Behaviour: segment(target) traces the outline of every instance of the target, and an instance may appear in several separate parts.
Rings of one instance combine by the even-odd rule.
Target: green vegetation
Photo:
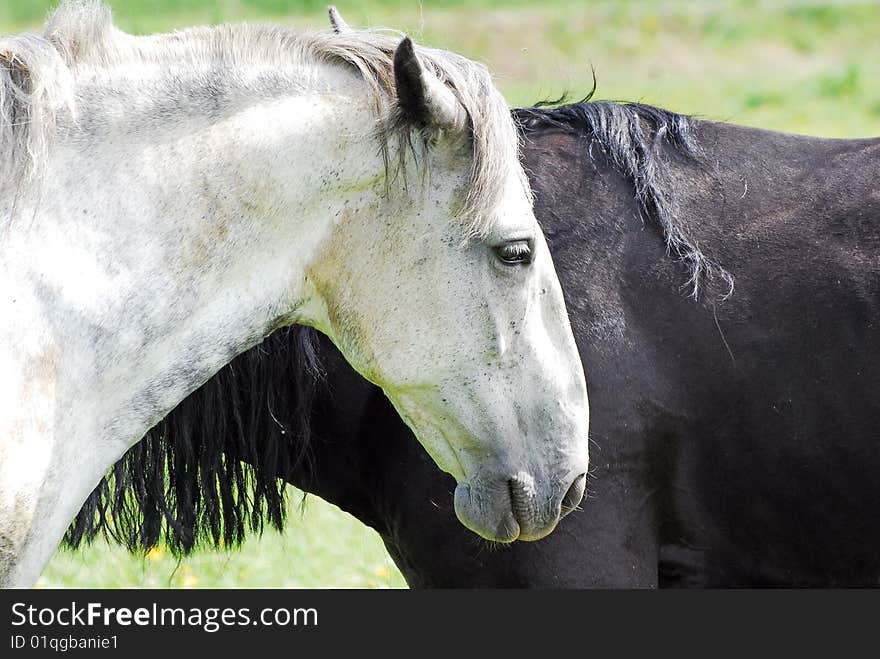
[[[703,117],[774,129],[828,136],[868,136],[880,133],[880,6],[876,2],[737,0],[718,1],[576,0],[425,0],[357,1],[334,0],[351,25],[388,26],[406,31],[423,43],[450,49],[487,63],[496,74],[499,86],[513,105],[526,105],[567,92],[576,100],[592,87],[591,65],[598,78],[597,98],[644,101]],[[174,573],[175,561],[160,553],[145,559],[130,557],[100,546],[75,556],[60,552],[42,579],[42,585],[185,585],[188,579],[198,585],[400,586],[404,583],[389,562],[376,535],[319,501],[312,501],[301,521],[297,520],[283,537],[270,532],[235,554],[206,553],[182,563]],[[209,22],[268,19],[307,29],[326,28],[325,0],[110,0],[121,28],[143,33]],[[41,0],[7,0],[0,5],[0,34],[38,28],[51,3]]]
[[[682,0],[595,0],[587,3],[579,0],[440,0],[336,1],[349,23],[364,26],[389,26],[409,32],[423,42],[457,51],[490,64],[511,104],[524,105],[568,91],[576,99],[591,87],[590,65],[596,68],[599,98],[639,100],[706,117],[776,129],[830,136],[856,136],[876,134],[880,94],[880,6],[875,2],[832,1]],[[326,27],[325,0],[110,0],[120,27],[139,34],[199,23],[248,20],[272,20],[307,29]],[[15,0],[0,5],[0,33],[38,28],[51,3],[44,0]]]
[[[316,497],[307,497],[301,512],[292,508],[285,533],[266,531],[262,538],[252,537],[240,549],[231,551],[207,550],[179,561],[161,546],[145,555],[131,555],[124,549],[101,542],[78,552],[60,549],[38,582],[38,587],[53,588],[124,587],[165,588],[239,587],[270,587],[405,588],[405,582],[386,552],[377,534],[347,514]],[[299,508],[302,494],[292,489],[289,493],[290,507]]]

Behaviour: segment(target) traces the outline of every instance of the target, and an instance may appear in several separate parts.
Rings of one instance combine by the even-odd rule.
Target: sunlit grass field
[[[573,100],[584,96],[592,86],[592,67],[599,83],[596,98],[644,101],[706,118],[829,137],[880,136],[880,3],[843,1],[682,1],[524,0],[356,1],[334,0],[351,25],[391,27],[406,31],[420,42],[457,51],[487,63],[497,76],[497,84],[513,105],[526,105],[567,92]],[[406,586],[374,533],[326,503],[311,497],[303,515],[294,514],[284,536],[269,532],[235,552],[209,552],[178,562],[160,548],[146,557],[132,557],[120,550],[100,545],[74,555],[59,551],[40,581],[41,586],[98,586],[203,587],[218,586],[399,587]],[[121,28],[143,34],[201,23],[248,20],[269,20],[307,29],[326,28],[325,2],[318,0],[110,0]],[[0,33],[37,29],[51,3],[38,0],[0,0]]]
[[[39,581],[37,587],[126,587],[181,588],[222,587],[304,588],[323,587],[348,588],[406,588],[406,583],[387,554],[377,534],[346,513],[316,497],[309,496],[302,507],[302,494],[290,488],[289,496],[291,509],[285,533],[266,531],[261,538],[253,537],[235,551],[207,550],[179,561],[164,547],[155,548],[146,555],[132,555],[122,548],[101,543],[79,551],[59,550]]]

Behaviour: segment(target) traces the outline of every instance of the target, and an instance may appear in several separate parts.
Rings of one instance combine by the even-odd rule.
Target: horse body
[[[687,195],[682,214],[695,225],[699,218],[711,218],[718,260],[737,273],[736,293],[727,302],[693,315],[690,336],[682,331],[676,344],[679,398],[676,411],[673,473],[680,473],[661,521],[661,579],[670,584],[694,580],[704,585],[877,585],[880,575],[875,549],[880,545],[880,528],[872,511],[880,502],[880,489],[869,473],[877,463],[876,444],[880,404],[874,393],[880,383],[880,204],[873,172],[880,163],[880,140],[823,140],[711,125],[697,131],[697,138],[712,154],[724,154],[718,165],[722,204],[715,214],[710,184]],[[669,316],[659,311],[643,319],[653,327]]]
[[[302,36],[280,28],[229,26],[147,38],[130,37],[113,28],[108,10],[94,2],[65,5],[50,20],[44,37],[14,37],[1,42],[3,133],[9,163],[3,185],[2,303],[2,363],[7,381],[0,424],[0,583],[32,583],[88,493],[117,459],[172,408],[234,357],[280,326],[294,323],[315,326],[332,338],[356,369],[385,390],[444,468],[456,475],[458,515],[475,530],[499,540],[548,534],[559,518],[563,497],[586,467],[586,393],[550,256],[533,216],[508,112],[484,69],[459,57],[370,34]],[[536,398],[525,405],[506,403],[508,388],[529,386]],[[516,427],[535,438],[538,450],[529,452],[509,429]],[[499,262],[509,249],[529,255],[508,266]],[[524,479],[531,492],[516,492],[516,479]],[[459,335],[439,329],[468,328]]]
[[[556,533],[537,543],[491,546],[458,526],[447,498],[456,484],[418,448],[381,391],[360,380],[325,341],[318,349],[326,369],[326,386],[314,391],[308,459],[281,465],[227,446],[226,451],[258,465],[271,482],[275,474],[340,506],[377,530],[411,586],[645,587],[668,586],[875,586],[880,577],[876,440],[880,407],[875,395],[879,382],[880,201],[873,175],[880,162],[880,140],[823,140],[693,120],[652,108],[588,102],[553,110],[519,111],[526,133],[523,159],[535,193],[537,215],[552,246],[583,362],[588,366],[593,427],[593,472],[587,504],[566,518]],[[161,481],[148,502],[152,521],[124,537],[131,546],[156,542],[161,519],[192,534],[199,516],[185,523],[165,498],[181,484]],[[228,441],[277,441],[289,418],[276,427],[237,426],[222,433]],[[155,449],[169,442],[194,447],[218,434],[178,433],[173,425],[159,426],[150,437]],[[290,338],[272,336],[262,363],[269,369]],[[262,377],[242,381],[237,395],[249,399],[263,388]],[[280,395],[270,407],[294,410],[301,401],[294,395]],[[686,256],[669,258],[669,235],[676,231]],[[227,397],[216,381],[199,395]],[[89,507],[75,541],[95,520]],[[279,361],[275,378],[291,372]],[[130,486],[119,471],[120,492]]]

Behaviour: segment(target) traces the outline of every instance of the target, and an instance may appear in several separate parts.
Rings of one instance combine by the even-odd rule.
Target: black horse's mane
[[[604,101],[593,102],[588,100],[559,106],[559,101],[549,101],[532,107],[514,110],[514,115],[526,138],[540,130],[554,129],[577,133],[586,141],[590,156],[597,147],[615,168],[633,184],[636,198],[643,215],[657,223],[662,231],[669,252],[686,263],[691,275],[685,285],[696,300],[706,279],[720,278],[727,286],[727,297],[733,292],[733,278],[728,272],[705,255],[699,246],[676,221],[672,192],[662,176],[667,167],[663,146],[667,145],[694,163],[704,164],[701,150],[692,130],[692,119],[688,116],[641,103],[623,103]]]
[[[200,545],[237,546],[249,530],[261,532],[265,523],[280,529],[285,521],[285,482],[278,477],[307,464],[312,400],[322,378],[315,342],[315,330],[300,325],[276,331],[258,345],[233,360],[177,406],[124,455],[90,495],[65,535],[65,544],[73,549],[103,533],[131,550],[147,550],[163,541],[176,555],[187,554]]]
[[[126,453],[90,495],[65,536],[65,545],[75,548],[102,534],[134,551],[147,550],[163,541],[174,554],[185,555],[201,545],[233,547],[241,543],[249,531],[261,532],[266,523],[281,530],[286,516],[285,483],[280,477],[308,461],[312,402],[322,377],[312,329],[300,326],[279,330],[231,362],[175,408]],[[665,163],[659,146],[669,144],[687,157],[698,160],[700,155],[688,117],[647,105],[632,103],[595,102],[586,100],[575,104],[514,110],[514,115],[526,139],[545,129],[576,131],[589,141],[586,148],[598,147],[618,170],[632,182],[643,213],[658,222],[670,250],[691,265],[694,295],[704,275],[727,274],[712,264],[676,224],[660,178]]]

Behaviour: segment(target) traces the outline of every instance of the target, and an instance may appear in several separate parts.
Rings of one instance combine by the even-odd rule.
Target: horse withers
[[[64,4],[51,16],[44,34],[0,39],[0,142],[4,158],[0,191],[0,373],[0,584],[33,583],[80,506],[110,466],[157,421],[225,364],[281,325],[307,324],[327,334],[359,373],[382,388],[441,468],[456,477],[456,513],[467,526],[490,540],[537,539],[554,529],[566,500],[579,500],[587,467],[587,403],[584,379],[549,252],[532,212],[529,189],[517,157],[517,135],[507,108],[485,68],[456,55],[370,32],[304,34],[273,26],[221,26],[148,37],[132,37],[114,28],[107,8],[90,1]]]

